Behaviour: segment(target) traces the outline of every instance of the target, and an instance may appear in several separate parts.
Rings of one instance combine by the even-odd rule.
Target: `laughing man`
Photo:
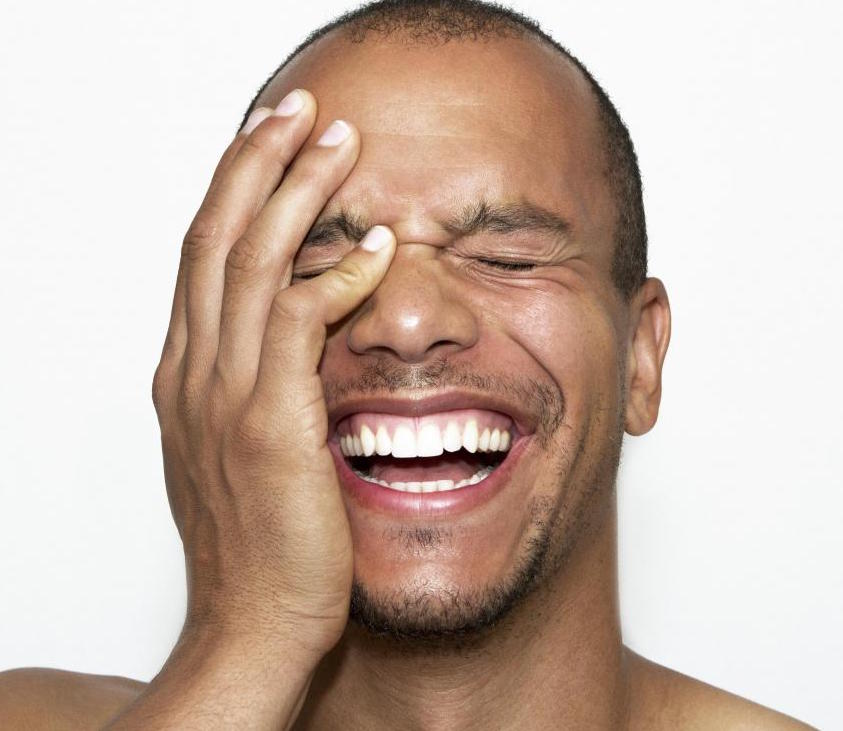
[[[0,719],[4,728],[53,729],[525,729],[806,729],[797,721],[648,661],[623,645],[618,614],[615,485],[623,434],[644,435],[657,421],[671,313],[663,283],[646,272],[646,234],[638,167],[629,134],[606,94],[578,61],[523,15],[472,0],[386,1],[362,7],[310,35],[263,87],[221,160],[183,244],[171,320],[153,386],[170,505],[185,548],[189,605],[182,633],[164,667],[150,683],[42,669],[9,670],[0,681]]]

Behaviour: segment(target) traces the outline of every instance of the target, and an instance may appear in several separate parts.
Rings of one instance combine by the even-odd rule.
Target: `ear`
[[[626,386],[627,392],[625,419],[625,429],[628,434],[636,436],[646,433],[656,424],[661,398],[662,370],[670,338],[671,316],[669,301],[663,284],[658,278],[648,278],[633,298],[630,308],[629,337],[627,352]]]

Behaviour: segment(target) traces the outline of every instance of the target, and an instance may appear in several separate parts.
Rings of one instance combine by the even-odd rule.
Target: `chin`
[[[508,572],[486,569],[486,573],[471,573],[450,561],[421,561],[405,567],[403,574],[395,573],[368,578],[356,573],[352,593],[350,619],[369,634],[401,642],[426,644],[481,639],[541,584],[548,572],[548,560],[551,537],[546,529],[530,539],[518,559],[510,563]],[[430,540],[449,543],[450,538],[423,530],[421,535],[415,532],[402,536],[401,540],[428,544]],[[485,576],[486,582],[478,582],[479,576]]]
[[[354,546],[355,572],[350,615],[352,621],[369,634],[401,642],[429,644],[482,638],[523,602],[525,598],[547,581],[554,571],[558,523],[555,519],[555,498],[535,498],[521,502],[519,514],[508,506],[493,524],[478,515],[466,514],[458,520],[388,520],[381,514],[368,515],[362,511],[349,510]]]

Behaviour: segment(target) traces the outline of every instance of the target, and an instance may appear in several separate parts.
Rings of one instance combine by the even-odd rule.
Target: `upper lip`
[[[382,413],[410,417],[416,417],[459,409],[482,409],[502,412],[511,418],[519,435],[526,435],[535,432],[535,418],[521,406],[499,395],[461,390],[440,390],[433,391],[419,391],[407,392],[402,396],[400,392],[378,397],[374,396],[344,398],[341,402],[329,408],[329,435],[334,436],[337,423],[347,416],[355,413],[366,412]]]

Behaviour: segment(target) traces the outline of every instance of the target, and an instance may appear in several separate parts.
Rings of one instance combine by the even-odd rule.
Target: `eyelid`
[[[315,245],[309,245],[305,243],[300,247],[294,259],[294,266],[293,277],[301,279],[309,279],[320,274],[336,265],[348,251],[355,247],[358,243],[343,239],[337,239],[336,241],[326,242],[321,242]],[[301,272],[295,270],[296,265],[301,267]]]
[[[477,261],[486,265],[505,271],[529,271],[539,266],[536,262],[517,261],[513,261],[502,259],[495,259],[484,257],[478,257]]]

